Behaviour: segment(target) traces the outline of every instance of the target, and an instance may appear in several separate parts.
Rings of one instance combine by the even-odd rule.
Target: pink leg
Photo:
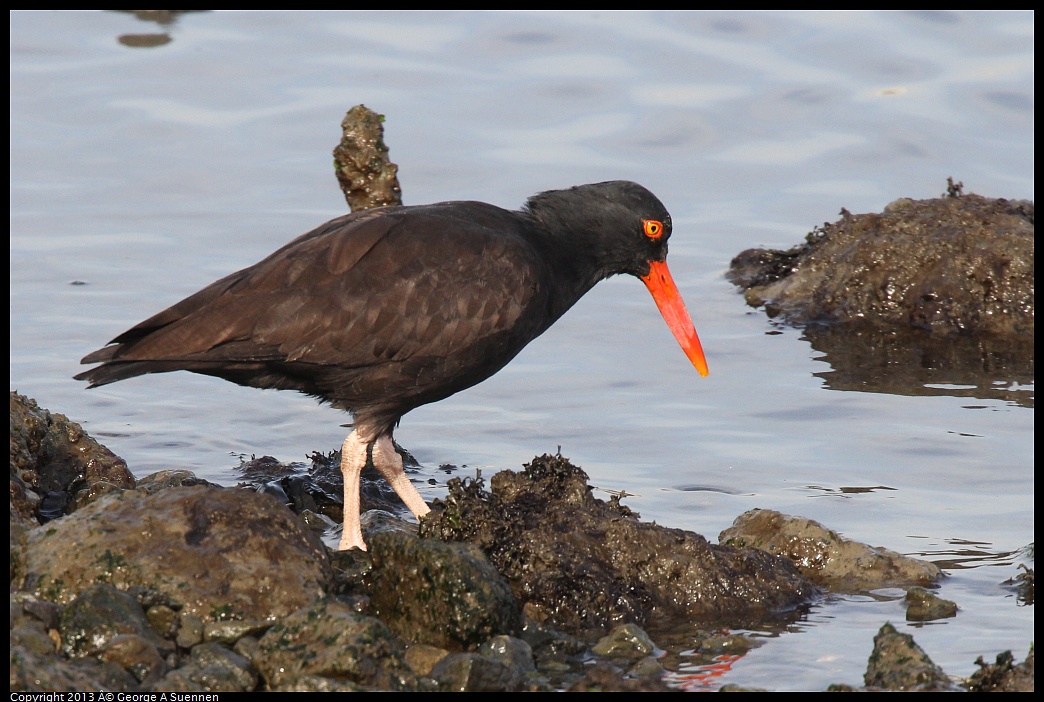
[[[395,450],[391,437],[387,435],[381,435],[373,445],[372,456],[374,466],[382,476],[391,486],[414,515],[419,519],[430,512],[430,509],[404,472],[402,458]]]
[[[361,473],[367,462],[367,443],[353,430],[343,443],[341,464],[344,486],[343,532],[338,550],[349,550],[353,548],[367,550],[362,536],[360,518],[360,479]]]

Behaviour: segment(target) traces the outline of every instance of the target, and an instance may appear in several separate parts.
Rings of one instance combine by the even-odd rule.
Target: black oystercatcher
[[[228,276],[127,331],[81,361],[102,364],[75,377],[97,386],[148,373],[187,370],[254,387],[299,390],[352,413],[355,423],[341,450],[344,479],[344,528],[340,549],[366,548],[359,521],[359,478],[368,458],[418,518],[430,511],[403,471],[403,462],[393,447],[392,432],[405,412],[445,398],[492,376],[600,281],[615,274],[632,274],[644,281],[674,335],[701,376],[709,372],[699,340],[665,262],[672,225],[668,211],[650,191],[633,182],[613,181],[536,194],[517,212],[478,202],[452,202],[420,206],[372,209],[335,219],[298,238],[255,265]]]

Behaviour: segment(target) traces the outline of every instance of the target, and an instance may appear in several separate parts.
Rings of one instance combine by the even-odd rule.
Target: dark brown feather
[[[379,404],[377,414],[400,414],[420,404],[440,399],[494,374],[546,326],[547,291],[538,284],[547,265],[522,236],[519,216],[482,204],[481,221],[461,221],[450,208],[440,205],[417,208],[388,208],[340,218],[292,242],[259,263],[223,279],[118,336],[113,343],[82,360],[107,364],[76,376],[99,385],[146,373],[182,369],[218,376],[244,385],[298,389],[349,410]],[[495,350],[499,363],[489,365],[490,352]]]
[[[616,273],[647,274],[650,261],[664,260],[671,221],[662,204],[646,189],[634,183],[615,181],[538,194],[516,213],[480,202],[450,202],[424,206],[380,208],[337,218],[294,240],[255,265],[228,276],[128,330],[81,362],[103,364],[76,376],[96,386],[148,373],[188,370],[255,387],[299,390],[348,410],[371,438],[389,431],[404,413],[418,406],[439,400],[490,377],[553,323],[598,281]],[[663,223],[665,235],[651,239],[641,232],[645,218]]]

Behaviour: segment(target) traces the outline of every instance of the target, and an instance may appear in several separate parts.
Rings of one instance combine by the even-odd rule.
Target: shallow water
[[[959,379],[937,381],[921,395],[831,389],[829,363],[801,335],[749,308],[722,275],[733,255],[751,246],[789,247],[840,210],[878,211],[897,197],[931,198],[945,191],[947,175],[984,196],[1033,199],[1033,16],[1032,12],[526,13],[206,12],[160,25],[124,13],[32,11],[11,13],[11,387],[72,418],[125,459],[137,476],[175,466],[229,484],[240,455],[269,454],[287,462],[341,445],[347,416],[291,393],[254,390],[184,373],[135,379],[87,392],[74,380],[79,358],[130,326],[346,209],[330,167],[343,113],[359,102],[387,115],[386,134],[408,204],[470,198],[515,208],[535,191],[616,178],[640,181],[665,201],[675,225],[669,262],[707,350],[712,375],[701,379],[683,356],[639,281],[620,278],[603,283],[499,374],[482,385],[407,415],[395,437],[423,463],[421,478],[444,482],[439,464],[456,464],[459,476],[510,468],[559,447],[604,491],[621,491],[643,518],[714,537],[740,513],[756,506],[812,517],[854,539],[943,563],[949,575],[940,593],[962,607],[955,619],[909,626],[898,599],[844,596],[819,603],[806,619],[733,664],[714,684],[737,683],[782,690],[861,682],[874,634],[886,620],[907,631],[949,674],[970,675],[976,658],[1012,648],[1020,661],[1033,638],[1033,613],[998,583],[1015,575],[1016,552],[1033,540],[1033,381],[999,377],[990,398],[969,397]],[[166,34],[166,43],[148,48],[129,46],[133,34]],[[441,487],[420,486],[427,500],[439,496]]]

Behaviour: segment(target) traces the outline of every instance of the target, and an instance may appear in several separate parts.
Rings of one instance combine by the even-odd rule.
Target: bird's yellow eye
[[[643,220],[643,224],[644,234],[649,238],[655,240],[660,238],[663,234],[665,229],[662,222],[655,220]]]

